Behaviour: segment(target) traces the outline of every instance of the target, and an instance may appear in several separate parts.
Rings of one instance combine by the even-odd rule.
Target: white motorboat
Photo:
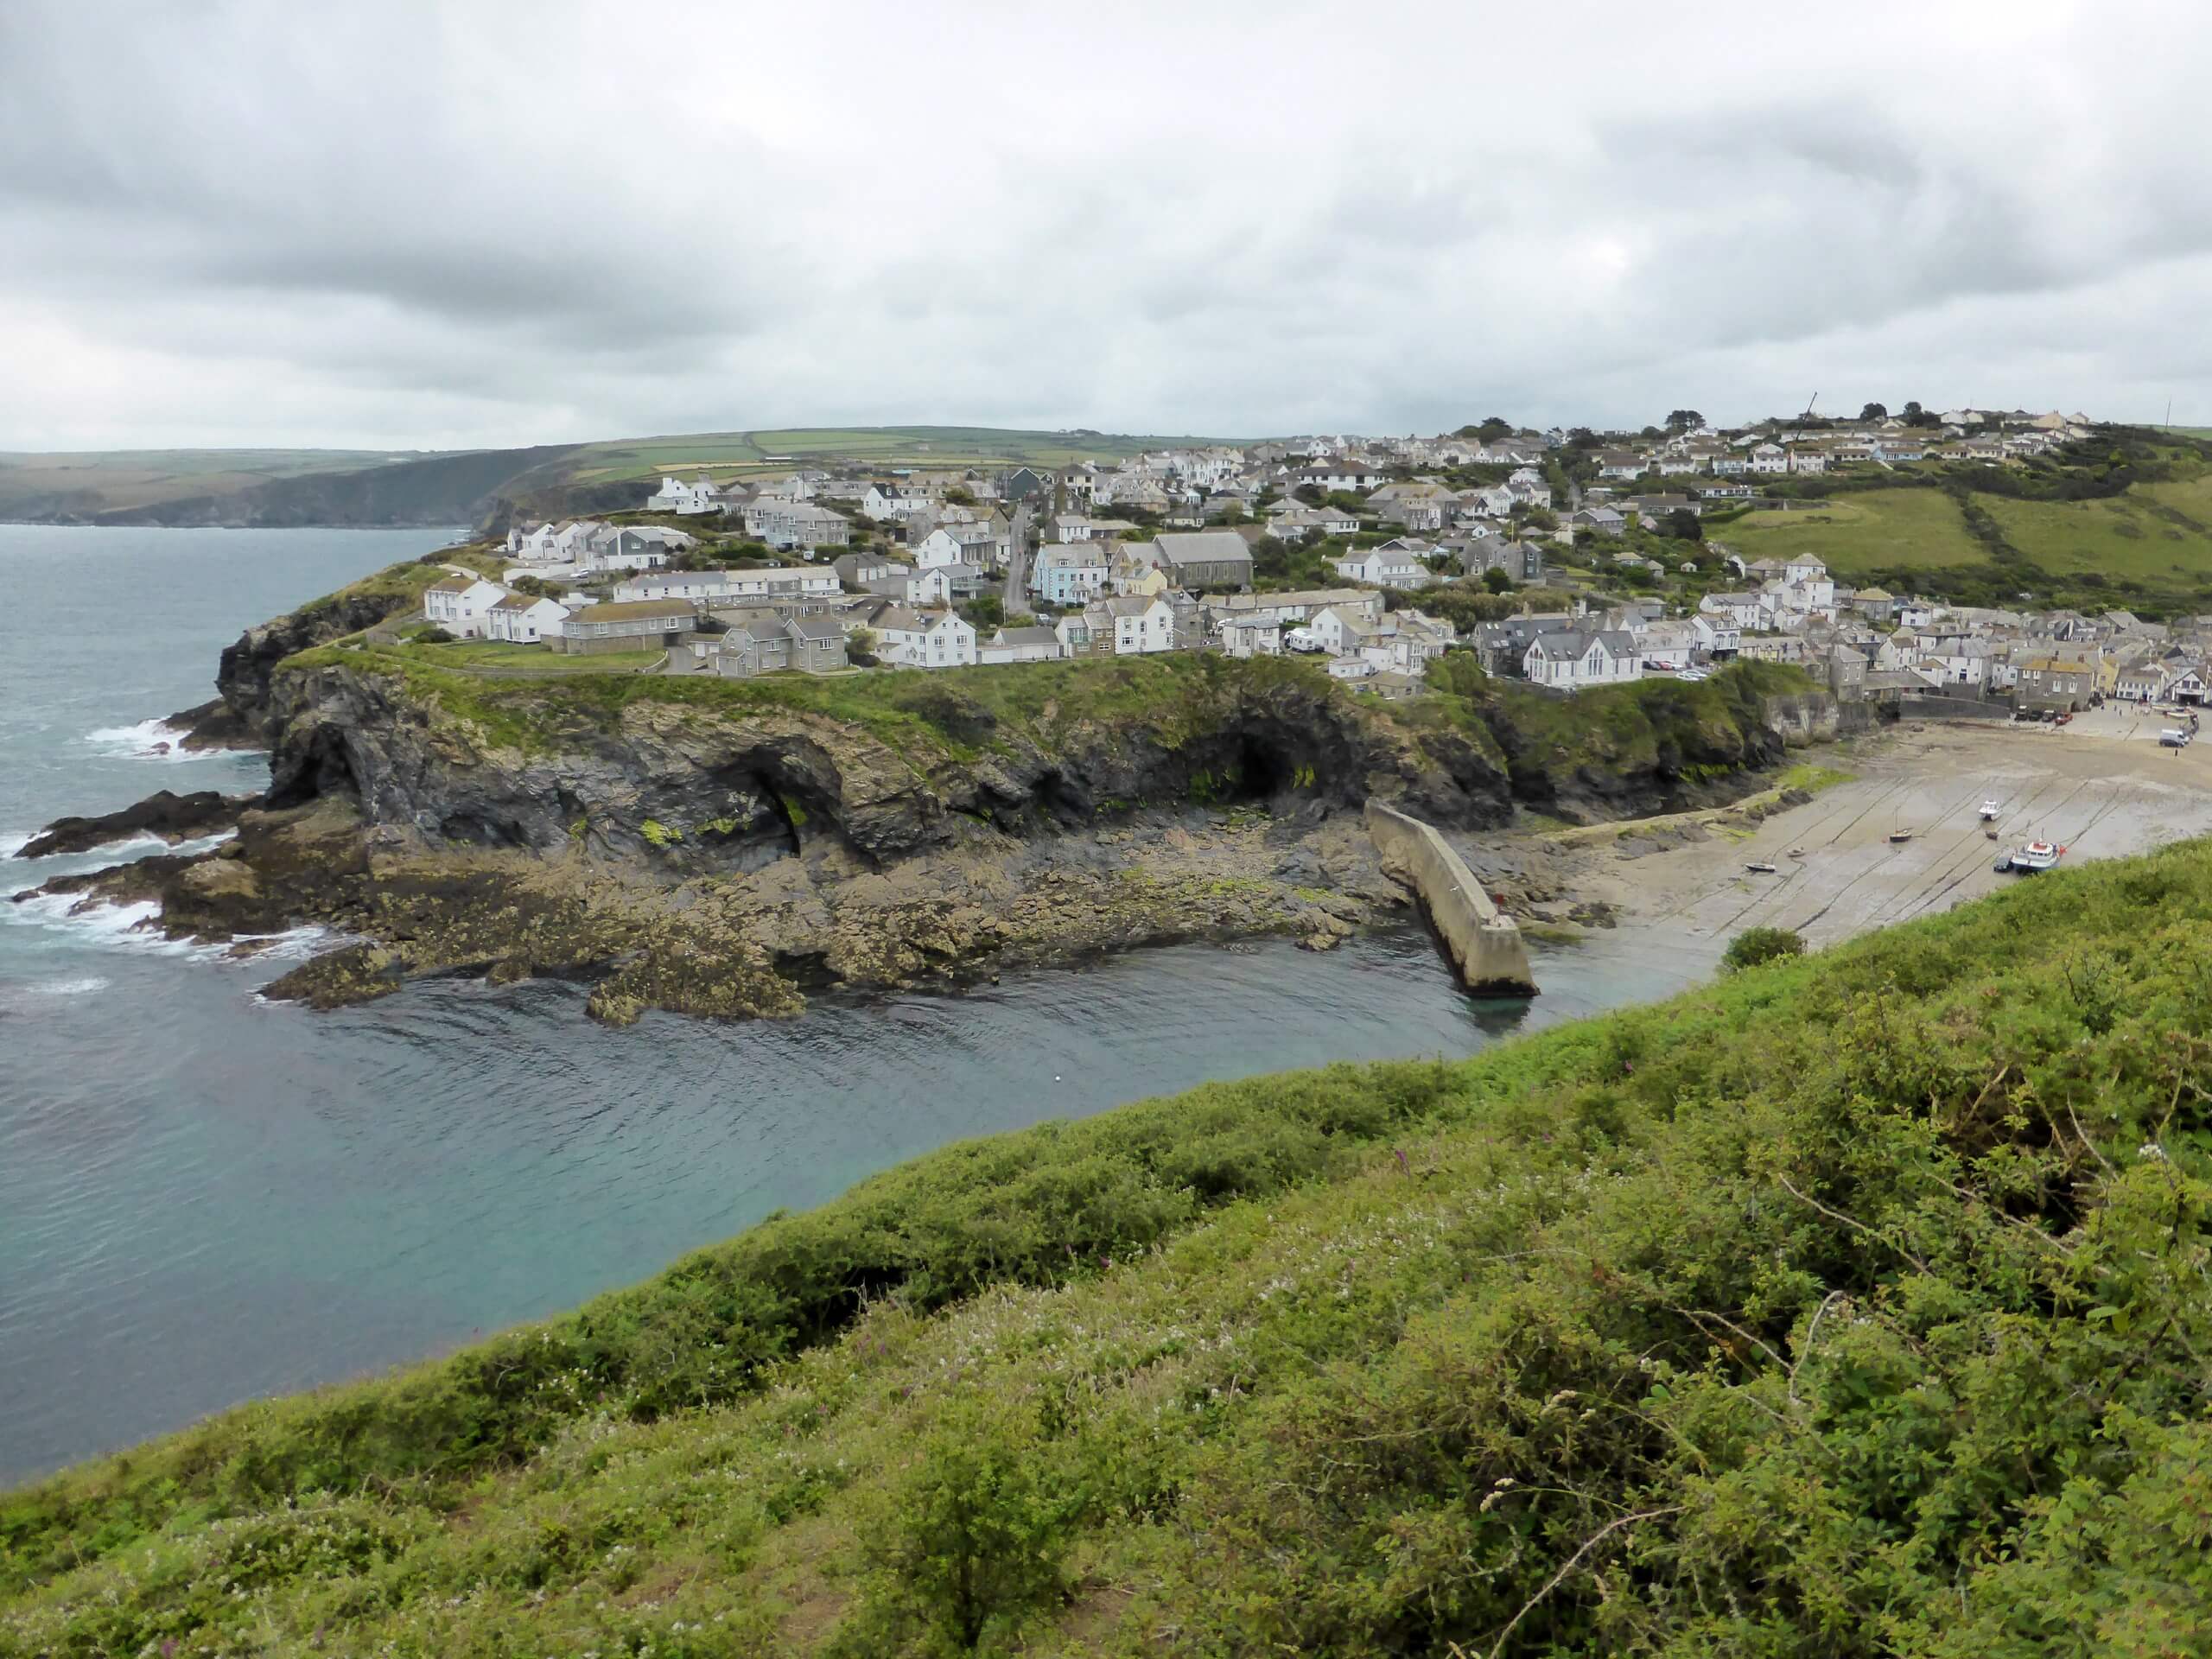
[[[1999,873],[2034,874],[2044,872],[2056,868],[2067,850],[2064,846],[2044,841],[2031,841],[2016,851],[2000,857],[1993,868]]]
[[[2000,805],[1997,799],[1993,798],[1985,799],[1980,809],[1980,818],[1986,822],[1995,820],[1999,816]]]

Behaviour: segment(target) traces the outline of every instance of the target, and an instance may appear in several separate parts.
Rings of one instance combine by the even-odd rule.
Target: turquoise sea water
[[[1516,1031],[1673,990],[1704,965],[1629,934],[1542,957],[1535,1004],[1475,1004],[1456,990],[1424,934],[1408,929],[1315,955],[1286,945],[1178,948],[1020,975],[977,994],[827,1001],[791,1022],[723,1026],[654,1015],[620,1033],[587,1022],[577,988],[438,983],[331,1015],[260,1002],[254,988],[282,969],[152,941],[122,912],[73,918],[58,903],[6,904],[6,893],[128,855],[0,864],[0,1481],[21,1478],[175,1427],[228,1403],[394,1365],[638,1278],[779,1208],[816,1205],[872,1171],[949,1141],[1234,1077],[1343,1058],[1466,1052]],[[253,788],[264,772],[258,756],[157,757],[160,715],[207,698],[217,652],[245,626],[443,539],[435,532],[0,529],[0,849],[3,855],[55,815],[112,810],[156,789]]]

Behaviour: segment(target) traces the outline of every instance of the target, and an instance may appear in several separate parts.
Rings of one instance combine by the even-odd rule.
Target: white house
[[[1325,492],[1370,490],[1381,485],[1386,477],[1381,470],[1365,462],[1346,457],[1303,469],[1297,476],[1300,485],[1316,485]]]
[[[720,491],[704,474],[689,484],[671,475],[664,475],[658,489],[648,497],[645,505],[648,510],[671,512],[681,514],[702,514],[719,511],[721,505]]]
[[[1523,671],[1530,683],[1572,690],[1592,686],[1630,682],[1641,678],[1641,663],[1634,638],[1625,631],[1609,630],[1594,632],[1563,631],[1538,634],[1523,654]]]
[[[1820,449],[1800,448],[1789,452],[1788,466],[1790,472],[1803,474],[1824,474],[1827,468],[1828,455]]]
[[[493,606],[508,595],[505,588],[484,578],[455,575],[443,578],[423,592],[423,610],[426,620],[459,639],[486,638],[486,616]]]
[[[1699,613],[1712,619],[1715,626],[1740,630],[1762,626],[1766,620],[1767,611],[1759,594],[1748,593],[1707,594],[1700,601]]]
[[[695,545],[695,538],[683,532],[652,525],[615,527],[601,524],[592,526],[577,558],[580,569],[588,572],[652,569],[664,565],[671,557]]]
[[[941,565],[924,569],[894,566],[888,576],[871,580],[862,584],[871,592],[884,594],[908,606],[925,607],[949,604],[952,597],[952,571],[961,567]]]
[[[1751,450],[1750,455],[1750,468],[1752,473],[1759,474],[1781,474],[1789,471],[1789,453],[1772,442],[1762,442]]]
[[[537,644],[559,634],[568,611],[552,599],[509,593],[493,603],[484,615],[486,638],[516,644]]]
[[[1149,654],[1174,648],[1173,610],[1165,599],[1155,594],[1122,596],[1095,601],[1086,606],[1084,614],[1094,638],[1111,639],[1114,654]]]
[[[1696,640],[1698,650],[1708,657],[1731,657],[1740,649],[1740,630],[1723,616],[1701,613],[1689,619]]]
[[[1700,644],[1697,628],[1692,620],[1662,620],[1648,623],[1636,638],[1640,668],[1648,671],[1662,664],[1677,670],[1689,665]]]
[[[1281,655],[1284,650],[1281,626],[1272,619],[1253,618],[1236,618],[1221,623],[1220,636],[1224,653],[1232,658],[1245,658],[1265,655]]]
[[[922,568],[966,563],[966,547],[950,528],[941,527],[933,530],[912,548],[914,564]]]
[[[872,626],[878,639],[876,655],[896,666],[937,668],[973,665],[978,661],[974,628],[952,611],[920,613],[896,605],[881,612]]]
[[[1304,626],[1319,643],[1323,650],[1333,657],[1357,654],[1363,639],[1381,634],[1377,616],[1365,607],[1332,603],[1313,612]]]
[[[733,599],[826,599],[842,593],[842,581],[834,568],[785,565],[744,569],[692,571],[658,570],[629,577],[616,584],[613,595],[618,602],[672,599],[706,603]]]
[[[871,484],[861,499],[861,512],[869,518],[879,521],[901,520],[931,505],[931,493],[925,487],[897,483]]]
[[[1382,586],[1403,588],[1426,586],[1435,579],[1414,550],[1418,544],[1395,541],[1332,558],[1331,563],[1339,578]]]

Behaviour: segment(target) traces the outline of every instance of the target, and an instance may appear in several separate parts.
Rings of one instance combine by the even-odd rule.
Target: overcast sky
[[[1643,424],[1686,404],[1724,420],[1818,406],[1986,404],[2212,423],[2211,8],[2195,0],[1748,6],[1486,3],[696,4],[577,0],[0,0],[0,448],[244,444],[445,448],[793,424],[948,423],[1241,435],[1314,430],[1434,431],[1496,412],[1520,421]]]

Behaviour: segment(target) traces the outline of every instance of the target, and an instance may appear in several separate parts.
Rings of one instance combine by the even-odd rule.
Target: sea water
[[[256,988],[320,943],[303,931],[248,963],[148,933],[143,907],[75,913],[67,899],[6,903],[9,892],[158,849],[156,842],[35,863],[9,856],[53,817],[115,810],[157,788],[248,790],[266,777],[259,755],[183,753],[160,717],[210,696],[217,652],[245,626],[445,539],[438,531],[0,530],[0,1483],[170,1430],[226,1404],[397,1365],[640,1277],[778,1209],[817,1205],[869,1173],[948,1142],[1235,1077],[1344,1058],[1465,1053],[1518,1031],[1672,990],[1701,966],[1627,933],[1539,957],[1536,1002],[1477,1003],[1461,994],[1419,930],[1366,937],[1321,955],[1282,944],[1151,950],[1071,969],[1014,973],[973,994],[828,999],[791,1021],[722,1025],[655,1014],[621,1032],[587,1021],[575,986],[434,982],[366,1006],[321,1015],[260,1000]]]

